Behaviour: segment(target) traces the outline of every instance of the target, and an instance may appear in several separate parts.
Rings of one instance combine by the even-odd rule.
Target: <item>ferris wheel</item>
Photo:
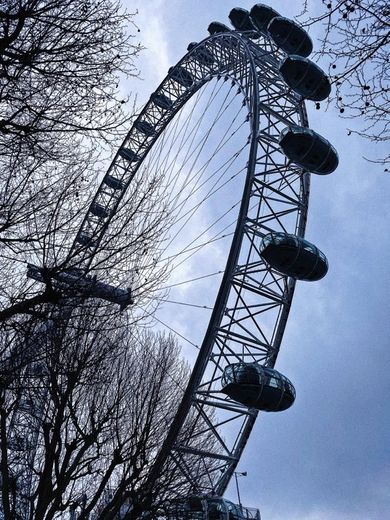
[[[137,118],[104,177],[75,238],[70,256],[77,259],[81,269],[52,274],[59,287],[71,286],[81,294],[110,301],[148,318],[155,325],[168,330],[198,352],[188,384],[146,480],[145,491],[156,488],[165,473],[177,475],[170,493],[173,499],[188,496],[210,497],[223,495],[244,450],[259,411],[281,411],[291,406],[295,397],[294,387],[286,377],[274,369],[287,321],[297,279],[312,281],[322,279],[328,268],[326,257],[316,246],[304,239],[308,208],[310,173],[329,174],[338,166],[337,152],[326,139],[309,129],[304,100],[322,101],[330,94],[330,83],[323,71],[307,58],[312,49],[311,40],[303,29],[266,5],[256,4],[250,12],[236,7],[229,16],[234,30],[216,21],[210,24],[208,37],[199,43],[191,43],[185,56],[169,71]],[[147,244],[131,257],[131,288],[121,288],[85,275],[102,243],[114,248],[117,231],[111,232],[117,213],[130,204],[134,215],[132,232],[142,235],[142,230],[152,225],[154,216],[166,214],[167,225],[156,235],[154,245]],[[150,298],[149,274],[158,269],[163,283]],[[44,273],[36,266],[29,266],[29,277],[45,282]],[[137,212],[137,201],[146,199],[153,192],[148,212]]]

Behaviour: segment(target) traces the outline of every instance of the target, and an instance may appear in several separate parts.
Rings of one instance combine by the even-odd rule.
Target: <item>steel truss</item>
[[[174,468],[178,478],[171,494],[190,492],[222,495],[237,465],[258,413],[230,400],[219,392],[221,374],[227,364],[238,361],[258,362],[272,367],[275,363],[286,324],[296,282],[266,267],[260,256],[259,245],[262,237],[270,231],[284,231],[304,237],[309,191],[309,174],[289,163],[278,146],[278,137],[282,129],[291,124],[308,125],[302,98],[288,88],[280,76],[278,66],[284,55],[265,35],[254,41],[237,32],[219,34],[207,38],[185,55],[169,73],[135,121],[123,144],[114,158],[85,216],[69,254],[69,259],[87,272],[95,260],[98,249],[102,250],[112,239],[110,225],[124,196],[135,196],[142,179],[141,165],[164,130],[190,98],[209,81],[216,78],[234,81],[239,88],[248,110],[248,125],[250,129],[250,147],[245,185],[236,228],[224,274],[210,322],[187,388],[175,418],[148,477],[145,489],[156,486],[167,467]],[[31,426],[29,417],[36,412],[22,408],[15,418],[15,431],[22,438],[22,430]],[[215,449],[211,451],[200,449],[197,440],[204,434],[213,436]],[[31,434],[23,449],[29,464],[34,453],[35,434]],[[154,102],[155,96],[164,96],[170,103],[164,107]],[[154,128],[151,133],[144,128]],[[138,294],[133,293],[135,302]]]
[[[171,72],[186,70],[195,80],[193,86],[181,93],[183,103],[208,80],[222,75],[238,84],[248,108],[250,132],[250,148],[245,186],[235,232],[221,285],[206,333],[186,391],[175,418],[150,474],[146,489],[157,485],[159,477],[174,468],[178,479],[171,491],[173,496],[189,492],[222,495],[238,463],[257,416],[257,411],[238,404],[220,393],[220,379],[225,366],[233,362],[256,362],[273,367],[280,347],[294,291],[295,281],[274,271],[265,265],[259,253],[261,238],[270,231],[282,231],[304,236],[309,194],[309,175],[288,162],[277,144],[280,131],[289,124],[308,125],[303,100],[288,88],[280,76],[278,65],[283,56],[265,36],[253,43],[244,36],[235,33],[215,36],[206,39],[184,57]],[[213,437],[213,451],[200,449],[198,440],[202,436]],[[213,65],[200,64],[196,58],[203,50],[213,56]],[[170,75],[157,90],[172,96]]]

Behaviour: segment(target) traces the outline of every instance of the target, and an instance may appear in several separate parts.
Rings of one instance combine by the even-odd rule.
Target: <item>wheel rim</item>
[[[254,360],[272,367],[275,363],[290,308],[295,282],[267,268],[257,254],[258,242],[267,232],[280,230],[304,236],[310,176],[288,163],[277,144],[278,133],[288,124],[308,125],[302,99],[287,89],[278,72],[278,63],[282,56],[264,36],[255,44],[241,35],[228,33],[208,38],[188,53],[173,69],[170,74],[160,85],[155,94],[174,100],[175,110],[161,109],[159,123],[161,130],[140,140],[132,128],[122,147],[136,153],[138,161],[129,161],[117,155],[108,172],[129,186],[162,131],[191,97],[207,82],[222,73],[237,82],[249,104],[251,134],[249,158],[242,205],[226,269],[207,332],[182,402],[166,439],[149,474],[146,488],[153,487],[167,464],[179,473],[183,486],[176,486],[176,494],[186,492],[223,493],[236,466],[252,429],[257,413],[216,394],[218,381],[224,364],[239,360]],[[184,439],[179,436],[187,417],[195,417],[197,429],[214,437],[218,449],[213,452],[203,451],[191,444],[200,435],[193,430]],[[90,233],[100,241],[108,227],[109,218],[98,228],[88,214],[81,229]],[[201,64],[195,57],[199,49],[206,49],[215,58],[212,65]],[[150,101],[136,121],[154,119],[148,111],[157,109]],[[174,74],[182,74],[181,83],[170,79]],[[266,327],[259,324],[266,314],[270,315]],[[184,69],[195,79],[190,87]],[[76,254],[85,254],[84,250],[75,244]],[[115,202],[111,213],[114,214],[119,203]],[[99,202],[99,193],[93,202]],[[262,123],[258,132],[258,120]]]

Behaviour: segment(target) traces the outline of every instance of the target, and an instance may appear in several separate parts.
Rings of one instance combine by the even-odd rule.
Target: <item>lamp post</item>
[[[238,499],[238,503],[241,510],[242,512],[242,507],[240,495],[238,481],[238,476],[247,476],[247,472],[246,471],[244,472],[234,472],[235,479],[237,492]]]

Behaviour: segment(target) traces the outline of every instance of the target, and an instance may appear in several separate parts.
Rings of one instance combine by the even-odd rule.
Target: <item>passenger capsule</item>
[[[260,3],[255,5],[254,5],[250,11],[250,17],[253,24],[258,31],[266,32],[269,24],[272,19],[276,17],[280,16],[278,12],[266,5]]]
[[[204,497],[194,495],[190,495],[187,500],[188,508],[192,511],[202,511],[204,508],[205,503],[204,498]]]
[[[108,217],[110,213],[109,210],[100,204],[98,203],[93,203],[90,208],[90,212],[96,216],[100,218],[106,218]]]
[[[112,176],[108,174],[106,174],[103,180],[104,183],[109,187],[115,190],[123,190],[124,188],[124,183],[123,181]]]
[[[198,62],[206,66],[211,66],[214,62],[215,61],[214,57],[210,51],[204,47],[199,47],[201,48],[194,50],[193,55]],[[198,44],[199,43],[193,42],[188,45],[187,50],[190,51],[195,48]]]
[[[295,390],[293,385],[284,375],[273,369],[254,363],[234,363],[225,368],[221,379],[222,391],[232,399],[248,407],[264,411],[281,411],[285,410],[291,406],[295,399]]]
[[[328,263],[324,254],[314,245],[302,238],[294,235],[281,232],[272,232],[263,237],[260,247],[260,254],[267,264],[276,270],[283,274],[300,280],[311,281],[316,281],[324,277],[328,270]]]
[[[330,174],[338,167],[338,156],[334,147],[323,137],[310,129],[294,125],[289,126],[291,127],[286,127],[281,133],[279,139],[280,146],[287,157],[293,162],[310,172],[322,175]]]
[[[320,101],[326,99],[329,95],[331,91],[331,86],[328,78],[321,68],[308,59],[297,55],[292,55],[285,58],[282,62],[279,67],[280,72],[284,80],[290,87],[304,98],[315,101]]]
[[[257,38],[258,36],[256,29],[252,22],[250,18],[249,12],[245,9],[236,7],[231,10],[229,14],[229,18],[234,28],[239,31],[250,31],[248,35],[252,38]]]
[[[170,67],[169,72],[171,79],[183,86],[183,87],[187,88],[191,87],[193,83],[193,79],[191,74],[183,67],[181,66],[177,66],[179,67]]]
[[[173,102],[172,100],[163,94],[159,94],[155,93],[150,98],[153,103],[160,108],[165,109],[163,110],[168,110],[172,108]]]
[[[144,120],[140,120],[135,122],[134,125],[135,128],[146,136],[149,137],[153,136],[155,133],[155,127],[150,123]]]
[[[293,54],[305,57],[309,56],[313,49],[312,40],[304,29],[290,19],[278,16],[271,20],[268,26],[268,32],[276,44],[277,45],[288,54]]]
[[[222,497],[213,494],[209,496],[205,495],[191,495],[180,498],[174,498],[166,502],[165,509],[166,513],[164,517],[170,520],[181,518],[182,519],[192,520],[203,518],[210,520],[241,520],[260,519],[260,515],[257,510],[244,507],[242,504],[236,504]]]
[[[230,28],[224,24],[220,22],[214,21],[215,22],[211,22],[207,29],[210,35],[213,35],[226,32],[231,32]]]
[[[131,150],[127,148],[120,148],[118,152],[120,156],[130,162],[135,162],[139,161],[139,157],[136,153]]]

